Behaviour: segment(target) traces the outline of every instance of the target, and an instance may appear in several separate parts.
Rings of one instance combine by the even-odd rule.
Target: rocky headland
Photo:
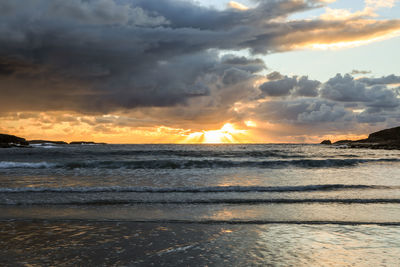
[[[12,135],[4,134],[0,134],[0,148],[21,147],[20,146],[24,147],[29,145],[29,144],[26,140],[26,139]]]
[[[321,144],[330,145],[331,142],[331,145],[342,146],[349,148],[359,148],[382,149],[400,149],[400,127],[392,128],[383,130],[369,134],[368,138],[359,140],[341,140],[333,143],[329,140],[325,140],[321,142]]]

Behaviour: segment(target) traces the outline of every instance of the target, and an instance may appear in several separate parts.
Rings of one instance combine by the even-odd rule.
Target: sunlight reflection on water
[[[331,225],[288,225],[282,224],[260,225],[229,225],[219,224],[213,225],[149,224],[121,222],[0,222],[0,263],[4,266],[21,263],[59,265],[106,265],[118,266],[125,265],[146,266],[153,264],[160,266],[182,265],[187,266],[219,266],[223,265],[240,266],[262,265],[283,266],[382,266],[398,266],[400,251],[400,227],[394,226],[361,225],[355,226]]]

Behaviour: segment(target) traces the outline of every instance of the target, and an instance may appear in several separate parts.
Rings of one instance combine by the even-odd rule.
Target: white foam
[[[160,256],[164,254],[178,252],[184,251],[186,250],[194,247],[194,245],[189,245],[187,246],[186,246],[174,248],[167,249],[160,252],[157,254]]]
[[[35,168],[33,169],[40,168],[50,168],[55,166],[56,165],[51,163],[45,162],[14,162],[4,161],[0,161],[0,169],[17,168]]]
[[[42,143],[40,144],[31,144],[32,147],[47,148],[45,149],[52,148],[57,148],[58,146],[52,143]]]

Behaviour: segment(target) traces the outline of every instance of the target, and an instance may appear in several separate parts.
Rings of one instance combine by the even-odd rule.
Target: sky
[[[324,139],[338,140],[363,138],[370,132],[400,125],[400,52],[400,0],[236,0],[68,0],[0,0],[0,132],[21,136],[29,140],[36,139],[122,143],[317,143]]]

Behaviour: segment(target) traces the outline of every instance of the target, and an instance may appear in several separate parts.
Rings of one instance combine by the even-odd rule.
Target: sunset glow
[[[370,39],[361,40],[349,41],[344,41],[332,43],[316,43],[308,45],[309,48],[313,49],[326,50],[330,49],[334,50],[337,49],[341,49],[357,47],[384,40],[388,39],[393,38],[400,35],[400,31],[395,31],[382,36],[376,37],[374,37]]]
[[[250,9],[246,6],[240,3],[234,1],[230,1],[228,4],[229,7],[243,11]]]
[[[189,135],[183,142],[186,143],[201,143],[208,144],[229,143],[246,143],[250,141],[246,138],[247,130],[240,130],[236,129],[231,123],[225,123],[221,129],[217,130],[210,130],[199,132],[195,132]]]

